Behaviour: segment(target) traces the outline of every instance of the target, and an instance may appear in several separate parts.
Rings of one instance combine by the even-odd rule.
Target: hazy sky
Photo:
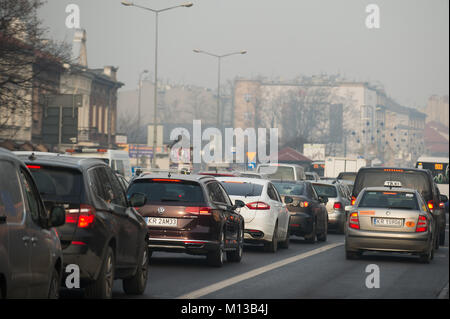
[[[238,76],[249,77],[260,75],[290,80],[299,75],[332,74],[339,73],[352,80],[381,82],[390,96],[406,106],[422,106],[431,94],[448,95],[449,76],[449,0],[212,0],[192,0],[194,6],[190,8],[179,8],[162,13],[159,20],[159,77],[175,83],[191,84],[215,89],[217,85],[217,59],[192,52],[196,48],[219,54],[247,49],[249,54],[229,57],[222,61],[222,82]],[[122,6],[119,0],[49,0],[39,14],[45,25],[49,27],[51,37],[72,41],[73,31],[65,26],[67,4],[77,4],[81,11],[81,27],[86,29],[88,34],[88,66],[94,68],[110,65],[119,66],[119,80],[125,83],[124,89],[136,89],[139,71],[147,68],[153,73],[155,33],[155,18],[153,13],[133,7]],[[367,15],[366,6],[370,4],[377,4],[380,9],[380,29],[367,29],[365,22]],[[180,4],[185,0],[135,0],[135,3],[157,9]]]

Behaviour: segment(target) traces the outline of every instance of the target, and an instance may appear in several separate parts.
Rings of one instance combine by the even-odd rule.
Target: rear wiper
[[[396,207],[389,207],[389,209],[401,209],[414,210],[414,208],[408,207],[403,207],[400,206]]]
[[[181,201],[178,199],[170,199],[164,198],[159,200],[162,202],[171,201]]]

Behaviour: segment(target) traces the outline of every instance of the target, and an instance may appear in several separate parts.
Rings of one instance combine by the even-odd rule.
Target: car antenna
[[[168,174],[168,178],[171,178],[171,174],[169,170]]]
[[[33,151],[30,156],[28,158],[29,160],[34,161],[36,159],[35,154]]]

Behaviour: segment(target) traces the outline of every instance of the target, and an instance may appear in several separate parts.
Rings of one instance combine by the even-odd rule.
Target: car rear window
[[[413,193],[400,192],[390,191],[366,191],[363,196],[358,206],[360,207],[373,208],[386,208],[397,209],[418,210],[418,202],[415,194]]]
[[[268,179],[289,180],[295,180],[295,173],[293,168],[292,167],[280,166],[260,166],[258,172],[263,173],[268,175]]]
[[[323,185],[313,184],[313,186],[318,196],[323,196],[327,197],[334,198],[338,197],[336,187],[332,185]]]
[[[205,203],[202,187],[197,182],[176,180],[168,181],[169,180],[146,179],[141,179],[133,182],[130,186],[127,193],[129,198],[135,193],[143,193],[147,198],[147,203],[164,203],[168,204],[175,203]]]
[[[351,173],[340,173],[336,179],[343,180],[354,182],[356,177],[357,173],[353,172]]]
[[[426,201],[432,199],[432,192],[427,173],[424,171],[411,171],[400,169],[378,169],[376,170],[360,170],[354,184],[353,192],[353,196],[357,197],[361,190],[367,187],[384,187],[386,182],[400,182],[402,188],[416,189]]]
[[[76,170],[65,168],[47,167],[43,167],[39,165],[34,165],[32,166],[28,166],[36,183],[38,189],[44,201],[80,204],[83,188],[82,172]]]
[[[254,196],[260,196],[262,192],[263,186],[263,185],[245,182],[223,181],[221,183],[225,189],[229,196],[247,196],[245,197]]]
[[[298,196],[305,195],[306,191],[306,188],[304,183],[297,183],[273,182],[273,184],[277,190],[281,195],[289,195]]]

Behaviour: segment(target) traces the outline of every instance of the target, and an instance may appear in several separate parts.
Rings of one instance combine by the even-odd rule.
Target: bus
[[[441,157],[427,157],[423,156],[418,159],[416,163],[416,168],[427,169],[430,171],[433,177],[434,181],[437,185],[441,194],[449,196],[449,168],[448,166],[449,162],[449,158]]]

